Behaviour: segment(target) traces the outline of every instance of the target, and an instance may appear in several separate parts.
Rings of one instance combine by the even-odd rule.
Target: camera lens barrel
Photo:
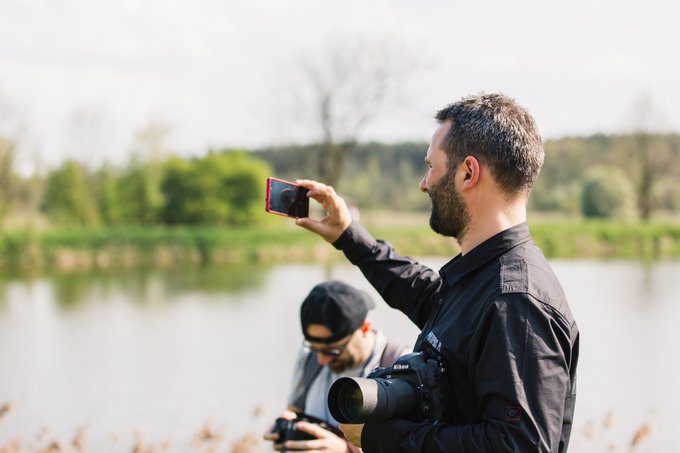
[[[413,414],[416,410],[418,403],[418,394],[414,387],[408,381],[397,379],[369,378],[360,378],[344,377],[335,381],[330,388],[328,396],[328,404],[331,415],[340,423],[361,423],[382,421],[392,418]]]

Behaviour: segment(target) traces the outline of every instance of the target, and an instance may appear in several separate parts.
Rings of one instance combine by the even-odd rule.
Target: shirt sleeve
[[[438,273],[410,258],[398,255],[389,242],[375,239],[358,222],[353,222],[333,245],[344,253],[350,262],[358,267],[367,279],[389,305],[405,313],[419,328],[423,328],[438,296],[441,285],[441,279]]]
[[[475,398],[480,401],[482,412],[480,422],[461,425],[443,423],[417,422],[399,419],[365,425],[362,435],[362,445],[365,452],[459,452],[518,451],[555,452],[564,450],[560,440],[566,403],[571,396],[569,369],[570,334],[568,325],[553,311],[528,295],[513,294],[502,296],[493,302],[475,332],[470,345],[470,360],[467,366],[474,385]]]

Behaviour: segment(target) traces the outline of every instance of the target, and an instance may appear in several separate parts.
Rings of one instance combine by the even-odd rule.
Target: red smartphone
[[[309,217],[309,199],[307,196],[308,189],[288,181],[272,177],[268,177],[266,183],[266,201],[265,210],[271,213],[284,216],[296,218]]]

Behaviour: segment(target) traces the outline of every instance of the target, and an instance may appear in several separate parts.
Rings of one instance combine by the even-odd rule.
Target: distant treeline
[[[0,219],[4,220],[5,230],[33,228],[90,227],[120,227],[156,225],[165,226],[233,226],[252,225],[260,219],[265,195],[264,180],[273,172],[266,162],[245,151],[210,152],[204,156],[195,158],[172,157],[162,161],[141,162],[133,160],[123,167],[103,166],[94,170],[72,160],[68,160],[46,174],[24,179],[13,173],[6,177],[4,183],[7,190],[0,192]]]
[[[340,182],[337,188],[348,201],[362,208],[400,210],[425,210],[429,208],[429,200],[418,191],[418,184],[425,171],[424,159],[428,147],[427,143],[410,142],[395,144],[387,144],[372,142],[356,145],[349,154]],[[255,150],[253,154],[267,161],[277,176],[286,179],[318,179],[318,159],[320,155],[320,147],[313,145],[261,149]]]
[[[534,187],[530,201],[530,210],[555,212],[596,218],[639,219],[648,220],[655,212],[676,213],[680,211],[680,142],[679,134],[660,134],[634,133],[623,135],[598,135],[548,140],[545,144],[546,157],[542,171]],[[426,169],[423,161],[429,144],[415,142],[396,144],[369,143],[357,145],[350,153],[344,175],[340,180],[339,189],[347,198],[361,207],[400,210],[424,210],[429,208],[429,199],[418,192],[418,184]],[[256,150],[255,154],[268,161],[278,176],[285,178],[317,178],[319,149],[313,145]]]
[[[307,178],[318,179],[320,147],[312,145],[252,150],[211,151],[204,156],[191,158],[173,157],[148,161],[132,159],[126,166],[90,168],[74,160],[65,161],[57,168],[24,178],[12,169],[14,145],[0,137],[0,219],[5,230],[30,227],[121,227],[147,225],[192,225],[215,226],[251,225],[265,221],[262,212],[266,176],[271,175],[286,179]],[[573,217],[649,220],[659,214],[674,218],[680,209],[680,135],[639,133],[624,135],[598,135],[546,141],[546,161],[530,199],[530,209],[534,211],[560,213]],[[352,147],[337,189],[348,201],[361,209],[397,211],[426,211],[429,207],[429,199],[418,191],[418,184],[425,171],[424,159],[428,143],[366,143]]]
[[[134,159],[124,166],[89,168],[71,159],[44,173],[23,177],[11,170],[11,147],[0,138],[0,215],[4,225],[0,237],[0,269],[35,272],[45,269],[84,269],[198,263],[268,262],[284,260],[331,260],[336,254],[322,241],[278,217],[264,213],[265,178],[270,175],[286,179],[307,178],[317,179],[319,149],[314,146],[286,147],[273,149],[212,151],[203,156],[191,158],[174,157],[144,162]],[[546,161],[530,199],[532,235],[549,257],[638,257],[655,258],[680,256],[680,226],[677,221],[680,204],[680,135],[627,135],[568,138],[546,142]],[[427,143],[380,144],[370,143],[353,147],[337,189],[351,203],[361,209],[363,223],[379,236],[391,240],[403,254],[417,255],[451,254],[457,245],[452,240],[432,234],[426,223],[429,199],[417,189],[424,171]],[[579,220],[604,217],[604,222]]]

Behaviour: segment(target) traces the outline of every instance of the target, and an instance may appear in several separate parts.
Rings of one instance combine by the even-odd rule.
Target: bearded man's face
[[[467,231],[470,220],[470,216],[464,200],[456,188],[454,179],[455,169],[450,169],[446,174],[437,181],[432,183],[427,192],[431,199],[432,209],[431,207],[430,226],[434,232],[446,236],[453,237],[460,241]]]

